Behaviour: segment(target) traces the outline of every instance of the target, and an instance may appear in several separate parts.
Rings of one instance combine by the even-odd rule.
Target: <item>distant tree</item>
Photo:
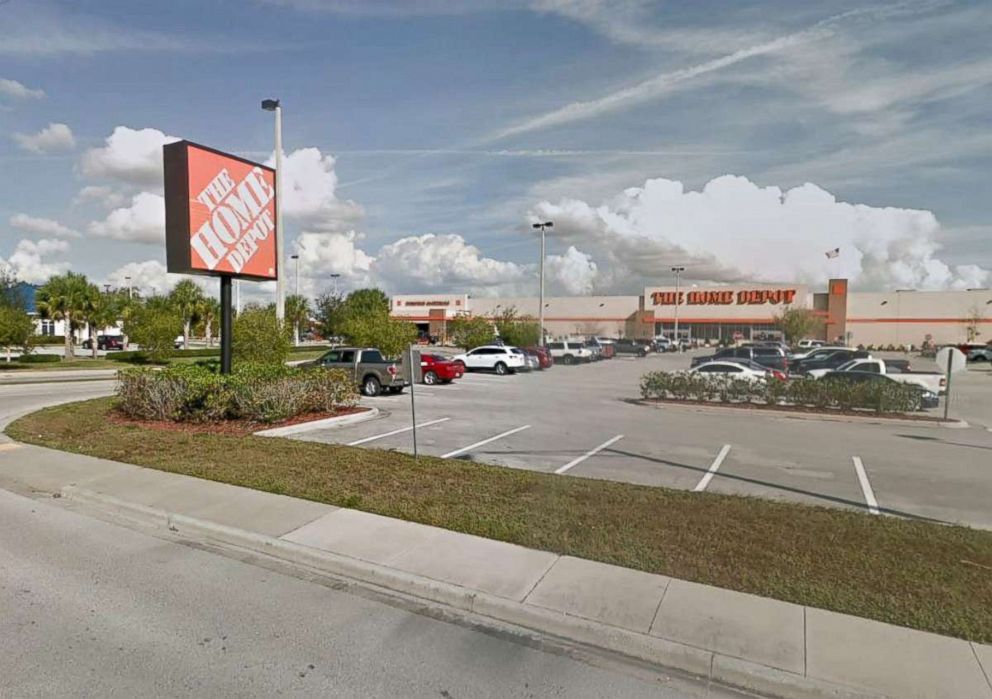
[[[99,331],[109,326],[114,325],[120,320],[120,310],[117,295],[110,293],[102,293],[96,285],[90,284],[84,314],[84,318],[88,325],[92,356],[95,359],[98,355],[98,335]]]
[[[812,310],[804,308],[790,308],[783,311],[774,318],[774,324],[783,334],[787,343],[793,345],[799,340],[807,337],[822,326],[822,319],[815,314]]]
[[[5,267],[0,267],[0,307],[23,307],[23,299],[19,291],[19,282],[16,276],[12,271]]]
[[[377,347],[385,356],[398,356],[416,340],[417,334],[416,326],[408,322],[391,319],[387,313],[381,312],[350,314],[343,323],[342,331],[352,344],[361,347]]]
[[[305,296],[293,294],[287,297],[285,301],[285,315],[286,321],[292,328],[294,345],[299,345],[300,331],[302,327],[308,327],[310,318],[311,310],[309,301]]]
[[[366,288],[356,290],[348,294],[344,303],[348,315],[369,315],[381,313],[388,314],[390,309],[389,300],[385,293],[377,288]]]
[[[7,362],[11,362],[11,351],[13,347],[20,347],[25,354],[28,350],[30,341],[34,331],[34,322],[28,313],[18,306],[5,304],[0,306],[0,346],[4,347]]]
[[[90,285],[85,275],[68,272],[61,275],[55,275],[39,288],[36,294],[36,305],[41,318],[64,321],[64,357],[68,359],[74,357],[73,331],[80,327],[85,318],[85,314],[90,294]]]
[[[500,338],[507,344],[517,346],[532,346],[540,344],[540,330],[538,322],[531,317],[519,315],[515,307],[510,307],[491,317]]]
[[[128,337],[140,346],[143,353],[153,362],[164,363],[174,352],[174,340],[182,331],[182,321],[166,296],[153,296],[141,303],[136,303],[124,323],[124,330]]]
[[[322,337],[329,339],[343,334],[343,325],[346,318],[347,310],[343,298],[329,293],[325,293],[318,297],[315,306],[315,313],[318,329]]]
[[[274,308],[265,308],[249,304],[235,319],[233,327],[232,350],[235,361],[281,365],[287,360],[291,347],[291,332],[287,324],[279,324]]]
[[[494,339],[494,325],[491,319],[480,316],[457,316],[447,322],[447,333],[454,345],[468,349],[492,343]]]
[[[206,339],[208,347],[213,347],[213,342],[214,332],[220,317],[220,306],[218,300],[211,296],[203,296],[197,308],[196,315],[198,321],[198,325],[202,330],[203,334]]]
[[[981,335],[981,325],[985,318],[985,316],[981,308],[974,304],[969,310],[965,320],[966,341],[970,343],[976,342]]]
[[[192,280],[182,280],[170,293],[168,297],[171,304],[178,314],[182,322],[183,348],[188,350],[191,328],[197,317],[197,312],[200,308],[204,297],[202,290]]]

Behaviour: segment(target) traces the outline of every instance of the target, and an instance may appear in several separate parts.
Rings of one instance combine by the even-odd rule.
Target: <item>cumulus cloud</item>
[[[570,246],[563,255],[549,255],[546,260],[545,267],[545,281],[552,292],[573,295],[587,295],[592,293],[598,272],[598,267],[589,254],[580,251],[574,246]]]
[[[297,150],[282,157],[284,170],[282,187],[283,213],[284,217],[300,221],[310,230],[345,232],[362,214],[362,208],[353,201],[337,199],[336,191],[338,180],[334,167],[335,159],[329,155],[323,155],[319,149],[311,147]],[[274,167],[274,156],[266,163]]]
[[[52,261],[46,258],[67,252],[70,244],[63,240],[42,239],[37,241],[27,239],[23,239],[16,246],[13,252],[6,261],[0,256],[0,267],[9,268],[18,279],[29,283],[38,284],[45,282],[50,276],[68,271],[70,264],[66,261]]]
[[[168,274],[165,265],[158,260],[148,260],[139,262],[130,262],[109,273],[102,282],[116,288],[126,289],[130,286],[133,291],[143,296],[167,294],[182,279],[193,278],[206,290],[210,280],[200,277],[190,277],[186,275]]]
[[[950,266],[938,257],[940,224],[930,211],[844,203],[814,184],[806,184],[784,192],[776,186],[761,187],[745,178],[728,175],[711,180],[699,191],[686,191],[681,182],[654,178],[597,207],[576,199],[540,203],[531,213],[534,220],[555,220],[555,234],[567,242],[581,243],[600,264],[600,286],[630,292],[647,283],[656,283],[670,264],[685,264],[687,277],[703,281],[732,282],[747,280],[804,282],[822,286],[829,277],[847,277],[859,289],[915,288],[930,289],[982,286],[990,280],[990,271],[973,266]],[[839,247],[840,257],[828,260],[824,252]]]
[[[354,230],[344,233],[303,232],[295,241],[296,252],[299,256],[300,290],[305,295],[314,296],[333,287],[331,274],[341,275],[339,290],[347,287],[364,286],[370,282],[370,270],[373,258],[357,246],[361,238]],[[295,286],[296,269],[290,266],[287,271],[290,279]],[[293,261],[287,260],[292,266]]]
[[[90,185],[82,187],[73,200],[73,205],[82,205],[95,203],[108,209],[115,208],[122,206],[126,203],[127,199],[126,195],[121,191],[112,187],[103,185]]]
[[[22,149],[39,154],[71,150],[75,148],[75,138],[69,126],[63,123],[51,123],[37,133],[31,134],[16,133],[12,136]]]
[[[90,235],[137,243],[164,243],[165,215],[164,197],[148,192],[141,192],[132,197],[130,206],[117,208],[110,212],[105,220],[90,223],[88,230]]]
[[[85,176],[115,179],[128,183],[142,185],[161,184],[163,175],[162,166],[162,145],[180,140],[154,128],[134,129],[124,126],[117,126],[110,136],[106,138],[104,146],[88,150],[83,156],[81,162],[82,172]]]
[[[35,217],[22,213],[17,213],[9,219],[9,225],[14,228],[23,232],[27,233],[64,238],[73,238],[81,236],[78,232],[54,220],[45,218]]]
[[[40,89],[32,89],[17,81],[12,79],[0,78],[0,96],[7,97],[15,100],[38,99],[45,97],[45,92]]]
[[[516,263],[484,257],[478,248],[466,242],[459,234],[440,235],[426,234],[407,237],[386,245],[379,250],[372,265],[373,274],[388,288],[393,291],[458,289],[486,295],[515,292],[522,281],[531,281],[532,271]]]

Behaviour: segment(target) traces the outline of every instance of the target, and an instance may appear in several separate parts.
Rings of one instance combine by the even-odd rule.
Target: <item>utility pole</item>
[[[277,273],[276,284],[277,288],[276,311],[277,320],[281,323],[285,320],[285,275],[283,267],[283,216],[282,183],[284,172],[282,166],[282,139],[281,106],[279,100],[267,99],[261,102],[262,110],[275,112],[275,147],[276,181],[276,265]]]
[[[679,320],[680,298],[680,274],[687,269],[683,266],[673,266],[670,270],[675,273],[676,284],[675,287],[675,301],[674,324],[674,341],[677,347],[680,352],[682,347],[680,342],[679,333]]]
[[[295,254],[290,257],[296,262],[295,269],[295,295],[299,298],[300,289],[299,285],[300,281],[299,264],[299,254]],[[294,318],[294,346],[299,346],[299,328],[298,323]]]
[[[541,230],[541,242],[539,272],[540,278],[539,301],[539,323],[540,339],[539,343],[542,348],[546,345],[546,337],[544,319],[544,311],[545,305],[544,301],[545,279],[546,235],[546,228],[553,228],[553,222],[548,221],[541,223],[533,223],[532,228]]]
[[[329,275],[333,281],[334,287],[334,297],[337,298],[338,296],[338,278],[342,275],[339,273],[333,273]]]

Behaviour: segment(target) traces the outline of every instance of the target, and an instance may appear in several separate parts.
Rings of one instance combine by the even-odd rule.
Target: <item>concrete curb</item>
[[[861,424],[876,424],[936,428],[963,429],[971,426],[964,420],[950,420],[946,422],[935,420],[919,420],[883,417],[868,415],[861,416],[851,415],[808,413],[796,411],[739,407],[724,405],[701,405],[693,403],[662,402],[640,399],[626,399],[625,402],[655,409],[671,409],[707,413],[728,414],[828,422],[835,422]]]
[[[362,412],[352,413],[342,416],[328,418],[258,431],[253,433],[255,436],[272,437],[283,437],[310,431],[354,424],[375,418],[380,414],[377,407],[365,408]]]
[[[178,536],[212,541],[245,549],[287,562],[356,581],[388,592],[399,593],[468,613],[683,672],[733,687],[778,697],[857,699],[880,696],[876,693],[814,679],[685,644],[617,627],[383,566],[256,533],[125,501],[118,498],[75,486],[64,486],[61,491],[63,498],[139,524],[160,527]]]

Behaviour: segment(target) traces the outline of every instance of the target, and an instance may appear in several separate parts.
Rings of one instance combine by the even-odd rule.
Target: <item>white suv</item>
[[[573,364],[579,362],[588,362],[592,361],[593,353],[590,349],[575,341],[556,341],[547,343],[548,349],[555,361],[564,364]]]
[[[453,362],[462,364],[466,371],[479,370],[491,370],[500,375],[511,373],[526,367],[526,354],[515,352],[516,348],[505,346],[482,346],[452,357]]]

